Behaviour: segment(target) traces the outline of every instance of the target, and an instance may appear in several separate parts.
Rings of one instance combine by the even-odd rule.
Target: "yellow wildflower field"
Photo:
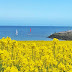
[[[72,41],[59,41],[58,39],[54,38],[53,41],[22,41],[10,40],[12,39],[8,37],[6,38],[2,38],[0,41],[0,72],[72,72]]]

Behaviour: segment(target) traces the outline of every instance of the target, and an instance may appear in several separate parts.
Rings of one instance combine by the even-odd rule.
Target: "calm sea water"
[[[47,37],[53,33],[58,32],[70,30],[72,30],[72,27],[66,27],[62,26],[64,27],[60,26],[0,26],[0,40],[2,37],[6,37],[4,38],[8,37],[6,36],[11,37],[12,40],[22,40],[20,41],[27,40],[51,40],[53,39],[47,38]],[[18,32],[18,35],[16,35],[16,28]],[[30,29],[31,27],[31,31],[30,33]]]

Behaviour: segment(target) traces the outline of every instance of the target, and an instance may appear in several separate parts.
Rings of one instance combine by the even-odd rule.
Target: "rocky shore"
[[[52,34],[53,35],[48,36],[48,38],[55,38],[63,40],[72,40],[72,30],[67,31],[61,32],[60,32]]]

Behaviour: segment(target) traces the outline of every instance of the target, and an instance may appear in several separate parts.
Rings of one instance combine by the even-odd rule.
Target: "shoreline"
[[[69,31],[65,31],[52,34],[49,36],[47,37],[49,38],[53,38],[51,39],[55,38],[63,40],[72,40],[72,30],[67,30]]]

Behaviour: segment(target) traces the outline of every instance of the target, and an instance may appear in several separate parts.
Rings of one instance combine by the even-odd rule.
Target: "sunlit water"
[[[53,40],[49,38],[47,38],[47,37],[52,34],[56,32],[67,31],[68,30],[72,30],[72,27],[66,27],[62,26],[64,27],[58,26],[0,26],[0,39],[3,37],[7,37],[7,36],[11,37],[12,41],[13,39],[16,40]],[[16,35],[16,29],[18,31],[18,35]],[[31,31],[30,33],[30,29],[31,27]]]

